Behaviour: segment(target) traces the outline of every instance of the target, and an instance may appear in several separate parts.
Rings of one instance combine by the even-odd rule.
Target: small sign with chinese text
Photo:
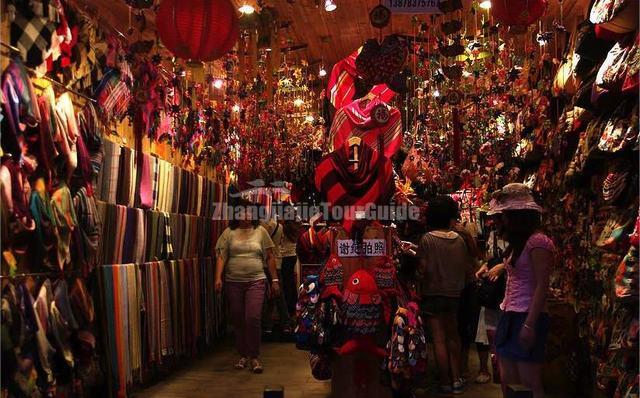
[[[347,239],[339,239],[337,242],[337,253],[339,257],[377,257],[386,255],[386,243],[385,239],[364,239],[359,243],[353,240]]]
[[[438,6],[440,0],[385,0],[384,4],[395,14],[438,14],[442,13]]]

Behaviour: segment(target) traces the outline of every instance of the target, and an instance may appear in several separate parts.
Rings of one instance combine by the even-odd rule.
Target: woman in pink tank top
[[[499,357],[503,393],[506,397],[506,386],[512,384],[521,384],[531,389],[535,398],[544,398],[544,389],[542,383],[542,370],[546,341],[549,331],[549,317],[546,306],[550,272],[552,267],[555,248],[551,239],[541,232],[541,216],[542,208],[536,204],[528,188],[523,184],[508,184],[500,192],[497,203],[492,210],[502,213],[505,237],[508,244],[504,260],[507,276],[505,296],[501,308],[504,312],[496,331],[496,350]]]

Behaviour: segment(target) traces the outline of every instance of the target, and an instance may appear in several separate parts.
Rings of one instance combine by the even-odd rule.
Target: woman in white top
[[[236,369],[243,369],[249,366],[254,373],[262,373],[263,368],[259,360],[259,350],[261,338],[261,314],[267,286],[267,278],[264,270],[266,264],[271,275],[276,275],[276,268],[274,250],[274,244],[266,230],[258,222],[257,217],[251,217],[246,207],[237,213],[235,219],[229,222],[229,226],[218,239],[216,246],[217,257],[216,262],[215,287],[217,292],[221,292],[224,282],[235,334],[237,350],[241,358],[235,365]],[[271,288],[274,295],[280,295],[279,279],[275,278],[271,282]],[[223,282],[222,276],[224,271],[225,277]]]

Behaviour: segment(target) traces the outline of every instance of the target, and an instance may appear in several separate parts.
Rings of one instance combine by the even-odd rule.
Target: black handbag
[[[479,278],[476,284],[476,291],[478,302],[481,306],[491,309],[498,309],[504,297],[506,285],[506,277],[504,273],[495,281],[491,281],[488,277]],[[502,256],[497,245],[497,239],[494,238],[493,247],[494,257],[489,261],[488,268],[490,269],[502,262]]]

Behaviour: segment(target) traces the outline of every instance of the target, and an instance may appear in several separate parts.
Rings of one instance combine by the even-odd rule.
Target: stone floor
[[[292,343],[264,343],[262,349],[262,358],[265,369],[264,373],[259,375],[253,374],[248,371],[236,371],[232,366],[237,359],[230,342],[220,342],[218,349],[203,358],[194,360],[155,384],[132,395],[138,397],[176,398],[191,397],[260,398],[266,385],[282,385],[285,389],[285,398],[327,398],[331,397],[330,382],[320,382],[315,380],[310,373],[307,353],[296,349]],[[500,398],[499,387],[493,384],[479,385],[472,384],[463,396],[478,398]],[[477,368],[477,356],[472,353],[471,358],[472,371]],[[432,397],[426,391],[417,397]]]

